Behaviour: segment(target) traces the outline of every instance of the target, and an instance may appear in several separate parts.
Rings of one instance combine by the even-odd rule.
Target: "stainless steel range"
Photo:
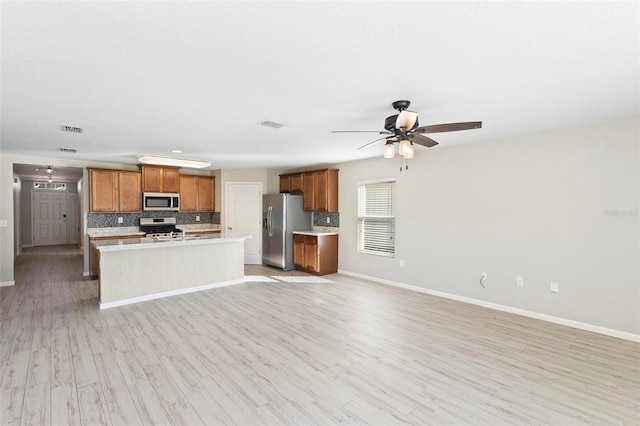
[[[140,230],[145,233],[145,237],[167,237],[182,238],[182,231],[176,227],[176,217],[170,217],[166,218],[140,218]]]

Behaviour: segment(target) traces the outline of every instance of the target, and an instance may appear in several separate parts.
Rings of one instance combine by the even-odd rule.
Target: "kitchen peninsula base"
[[[244,283],[244,237],[227,237],[223,235],[206,237],[196,240],[159,241],[149,238],[96,242],[96,247],[100,253],[100,309],[108,308],[229,285]]]

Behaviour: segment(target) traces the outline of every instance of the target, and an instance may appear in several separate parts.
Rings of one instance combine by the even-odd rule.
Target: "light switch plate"
[[[8,225],[8,221],[6,220],[0,220],[0,227],[5,227],[5,229]]]
[[[551,281],[550,284],[550,291],[554,293],[558,293],[559,291],[559,283]]]

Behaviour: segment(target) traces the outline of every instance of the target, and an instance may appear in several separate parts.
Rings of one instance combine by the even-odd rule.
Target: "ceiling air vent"
[[[264,121],[260,123],[263,126],[270,127],[276,129],[278,129],[284,126],[284,124],[274,122],[270,121]]]
[[[83,129],[79,127],[68,126],[62,125],[60,129],[64,132],[76,133],[81,134],[83,131]]]
[[[77,151],[76,149],[66,148],[60,148],[61,153],[62,152],[71,153],[77,153]]]

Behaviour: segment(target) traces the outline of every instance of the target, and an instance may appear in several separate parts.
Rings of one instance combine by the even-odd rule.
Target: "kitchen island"
[[[226,233],[189,236],[182,238],[136,238],[101,240],[91,242],[99,253],[100,277],[99,283],[100,309],[108,308],[170,296],[204,290],[244,282],[244,241],[248,236]]]

